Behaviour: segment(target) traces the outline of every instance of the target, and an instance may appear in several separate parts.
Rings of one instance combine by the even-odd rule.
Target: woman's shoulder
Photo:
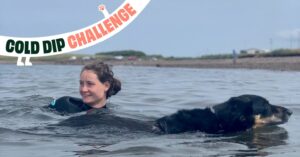
[[[82,99],[74,97],[68,96],[64,96],[57,99],[52,100],[48,106],[49,108],[54,110],[60,113],[76,113],[91,110],[89,109],[93,109],[92,108],[83,102]]]

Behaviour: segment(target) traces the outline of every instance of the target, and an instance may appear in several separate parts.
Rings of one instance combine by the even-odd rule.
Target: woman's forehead
[[[89,79],[93,80],[96,79],[97,81],[98,78],[95,72],[91,70],[84,70],[80,75],[80,80],[87,79],[91,80]]]

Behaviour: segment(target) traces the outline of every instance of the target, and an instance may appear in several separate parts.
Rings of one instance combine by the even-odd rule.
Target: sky
[[[141,14],[126,28],[111,38],[94,46],[87,48],[75,53],[88,54],[92,54],[102,52],[120,50],[137,50],[142,51],[149,55],[154,54],[160,54],[166,57],[174,56],[177,57],[196,57],[204,55],[230,53],[234,50],[239,51],[245,49],[255,48],[268,50],[272,50],[280,48],[300,48],[300,0],[152,0]],[[105,17],[98,10],[98,5],[105,4],[109,12],[116,10],[125,0],[0,0],[0,36],[33,37],[55,35],[80,29],[95,23]]]

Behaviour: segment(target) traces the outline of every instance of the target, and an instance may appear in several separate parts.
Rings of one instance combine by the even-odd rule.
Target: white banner
[[[125,2],[112,13],[108,13],[104,5],[99,5],[99,10],[104,14],[105,18],[91,25],[81,29],[74,31],[62,34],[50,36],[40,37],[23,38],[15,37],[4,36],[0,36],[0,55],[4,56],[21,57],[36,57],[56,55],[70,52],[75,51],[89,47],[101,42],[111,37],[116,34],[122,30],[134,20],[143,10],[150,1],[151,0],[125,0]]]

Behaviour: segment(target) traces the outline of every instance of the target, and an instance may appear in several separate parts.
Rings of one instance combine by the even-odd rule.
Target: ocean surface
[[[231,97],[246,94],[253,94],[260,95],[268,99],[271,103],[289,108],[293,113],[288,123],[282,125],[252,129],[244,132],[227,135],[212,135],[199,132],[170,135],[159,135],[147,132],[140,128],[135,128],[134,124],[124,123],[114,119],[109,120],[96,115],[89,116],[84,113],[61,115],[45,108],[51,100],[65,95],[79,97],[79,74],[82,66],[54,65],[35,65],[31,67],[17,67],[13,65],[0,65],[0,157],[61,157],[84,156],[88,157],[99,156],[116,156],[125,157],[132,156],[187,157],[196,157],[207,156],[211,157],[226,156],[242,157],[247,156],[277,156],[300,157],[300,72],[256,70],[203,69],[171,68],[116,66],[112,67],[116,77],[122,81],[122,91],[109,100],[109,107],[114,114],[121,117],[145,121],[153,120],[162,116],[173,113],[180,109],[202,108],[226,101]]]

